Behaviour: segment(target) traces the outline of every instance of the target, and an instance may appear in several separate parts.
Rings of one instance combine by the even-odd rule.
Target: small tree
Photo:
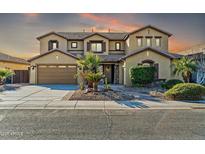
[[[78,74],[83,81],[82,81],[84,84],[85,79],[88,83],[88,88],[93,88],[94,86],[94,90],[97,91],[97,85],[100,80],[103,77],[102,74],[99,73],[99,69],[100,63],[101,61],[99,56],[92,54],[94,53],[89,52],[85,57],[77,61],[78,66],[81,68],[81,73]]]
[[[93,89],[96,93],[98,90],[98,84],[100,80],[104,77],[102,73],[98,72],[99,73],[90,73],[92,72],[88,73],[87,74],[85,78],[89,81],[92,82],[93,86]]]
[[[14,75],[14,72],[10,70],[6,69],[0,69],[0,84],[3,84],[6,78],[10,77],[10,76]]]
[[[178,59],[173,61],[174,67],[174,73],[175,75],[179,75],[181,74],[184,81],[185,82],[190,82],[191,75],[195,70],[196,72],[197,66],[197,65],[195,61],[191,58],[185,57],[180,58],[182,59]]]
[[[87,71],[90,72],[97,73],[99,70],[99,66],[101,61],[99,56],[95,55],[91,52],[89,52],[85,57],[77,61],[78,66],[85,72]]]

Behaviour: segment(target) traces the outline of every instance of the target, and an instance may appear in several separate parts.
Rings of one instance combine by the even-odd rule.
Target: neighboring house
[[[37,38],[40,42],[40,55],[28,60],[31,62],[30,79],[30,84],[43,84],[62,83],[75,84],[78,82],[74,77],[78,70],[76,62],[78,58],[83,56],[90,52],[92,52],[101,57],[102,63],[101,69],[107,78],[109,83],[116,84],[123,84],[129,86],[131,85],[131,80],[129,75],[129,71],[131,67],[139,65],[151,65],[157,67],[157,72],[155,76],[156,79],[168,79],[173,78],[171,71],[171,66],[172,60],[179,57],[179,55],[170,53],[168,51],[168,40],[171,34],[154,26],[149,25],[139,29],[130,33],[114,33],[110,32],[106,33],[98,32],[51,32]]]
[[[195,45],[187,49],[183,50],[179,52],[181,55],[193,55],[201,53],[205,53],[205,43],[200,44],[196,45]]]
[[[205,72],[205,43],[203,43],[201,44],[195,45],[185,50],[181,51],[180,50],[180,54],[185,55],[183,56],[187,56],[193,59],[197,62],[198,66],[198,68],[196,72],[192,73],[192,82],[199,82],[200,84],[201,80],[200,81],[201,77],[202,74],[202,78],[204,78]],[[205,80],[202,82],[205,83]]]
[[[15,73],[15,75],[7,82],[12,83],[17,83],[28,82],[29,78],[29,76],[28,69],[30,64],[26,60],[19,58],[15,57],[2,53],[0,53],[0,69],[9,69],[14,71]]]

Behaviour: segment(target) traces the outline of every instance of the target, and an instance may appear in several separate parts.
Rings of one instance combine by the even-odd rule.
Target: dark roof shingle
[[[72,40],[82,40],[86,38],[96,34],[96,35],[100,35],[110,40],[125,40],[125,39],[128,34],[129,33],[113,33],[109,32],[111,33],[97,32],[58,32],[56,33],[64,37],[65,38]]]
[[[159,54],[172,59],[179,58],[180,58],[180,55],[167,52],[168,51],[161,51],[161,50],[149,47],[144,47],[146,48],[142,48],[137,50],[131,51],[129,51],[129,53],[121,58],[122,60],[132,56],[139,53],[144,51],[149,50],[153,51]]]
[[[24,64],[29,64],[28,61],[27,61],[24,59],[11,56],[4,53],[1,53],[0,51],[0,61],[10,62]]]

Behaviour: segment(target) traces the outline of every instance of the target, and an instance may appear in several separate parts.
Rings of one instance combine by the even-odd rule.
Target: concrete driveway
[[[61,100],[63,96],[64,96],[69,92],[72,94],[74,90],[78,89],[77,85],[26,85],[28,86],[23,86],[19,88],[11,90],[7,90],[3,92],[0,93],[0,100],[5,101],[37,101],[54,100]]]
[[[123,92],[128,94],[133,93],[136,99],[129,101],[76,101],[62,101],[62,99],[67,93],[71,96],[78,87],[77,85],[26,85],[16,88],[10,88],[6,91],[0,92],[0,109],[101,109],[105,110],[110,109],[184,109],[201,108],[205,108],[205,102],[189,102],[171,101],[159,100],[155,98],[148,96],[144,94],[141,94],[137,92],[129,92],[125,90]]]

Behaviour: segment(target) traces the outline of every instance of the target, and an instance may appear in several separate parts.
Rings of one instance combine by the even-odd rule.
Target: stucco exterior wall
[[[59,46],[58,48],[63,51],[67,51],[67,40],[65,38],[58,36],[54,34],[50,34],[52,35],[49,35],[40,39],[40,54],[42,54],[46,52],[48,52],[48,42],[51,40],[57,40],[59,42]]]
[[[88,53],[87,52],[87,42],[92,41],[102,41],[106,43],[106,51],[102,53],[97,53],[95,54],[102,55],[108,55],[109,47],[109,40],[103,37],[96,34],[97,35],[94,35],[85,39],[84,42],[84,54]]]
[[[72,40],[74,41],[68,41],[68,51],[71,50],[71,51],[84,50],[84,42],[82,41],[78,41]],[[72,48],[71,46],[72,42],[77,42],[77,48]]]
[[[37,82],[37,66],[40,64],[76,64],[77,60],[74,58],[66,55],[57,51],[51,53],[47,55],[46,55],[34,60],[31,62],[31,66],[35,66],[33,70],[31,67],[30,72],[30,83],[32,84],[36,84]]]
[[[6,69],[17,70],[28,70],[29,64],[28,65],[24,64],[13,63],[9,62],[0,61],[0,68]]]
[[[123,66],[124,62],[120,62],[122,63],[119,63],[119,84],[123,84],[123,74],[124,76],[123,72],[123,68],[124,70]]]
[[[121,47],[120,51],[121,50],[125,50],[125,42],[124,41],[109,41],[109,50],[117,50],[115,48],[115,44],[118,42],[120,43]]]
[[[156,48],[157,48],[164,51],[168,51],[168,36],[165,34],[155,30],[156,29],[149,28],[147,28],[143,30],[132,34],[129,37],[129,46],[127,42],[128,48],[128,50],[131,51],[141,48],[147,47],[146,46],[146,37],[152,37],[151,40],[152,40],[151,43],[151,47]],[[137,46],[137,39],[136,37],[138,36],[143,37],[142,40],[142,45],[141,47]],[[159,47],[157,47],[155,41],[155,37],[161,37],[161,46]]]
[[[144,60],[150,59],[154,61],[154,62],[159,64],[159,79],[170,79],[172,78],[171,73],[171,61],[170,59],[152,51],[147,51],[149,50],[140,53],[127,58],[125,61],[125,69],[124,74],[125,78],[124,79],[124,84],[127,86],[131,86],[131,78],[130,80],[129,72],[131,67],[136,66]]]
[[[125,54],[125,41],[109,41],[109,54],[113,55],[113,54],[117,55],[115,54],[121,54],[119,55],[124,54]],[[120,50],[116,50],[116,46],[115,48],[116,43],[120,42],[118,43],[120,43]]]

